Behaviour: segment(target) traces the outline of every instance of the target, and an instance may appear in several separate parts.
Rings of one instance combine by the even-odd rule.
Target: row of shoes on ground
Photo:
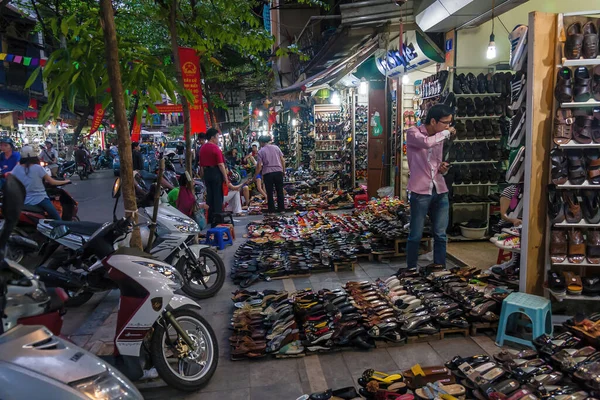
[[[399,312],[393,307],[385,293],[381,291],[376,283],[365,281],[358,282],[354,281],[349,281],[344,287],[351,299],[351,305],[362,318],[362,324],[368,331],[369,336],[374,339],[380,339],[397,343],[404,341],[405,337],[400,333],[400,325],[398,322]]]
[[[303,344],[308,352],[326,352],[335,347],[353,346],[363,349],[372,349],[374,345],[367,335],[367,331],[360,324],[361,317],[356,308],[348,301],[348,297],[345,291],[340,289],[334,290],[323,289],[317,292],[308,289],[303,291],[296,292],[293,296],[294,308],[297,318],[301,325],[303,333]]]

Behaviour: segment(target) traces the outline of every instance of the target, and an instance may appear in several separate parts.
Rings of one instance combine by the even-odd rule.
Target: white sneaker
[[[509,35],[509,40],[511,44],[510,57],[509,63],[510,67],[513,71],[520,71],[525,64],[526,59],[527,55],[527,41],[528,27],[525,25],[517,25]]]
[[[511,81],[511,104],[509,108],[514,111],[518,110],[521,106],[525,97],[526,91],[526,74],[520,71],[515,74],[515,75]]]
[[[524,166],[525,152],[525,148],[523,145],[519,150],[516,156],[513,160],[508,169],[506,173],[506,179],[507,183],[514,184],[519,183],[523,180],[524,176]]]
[[[510,132],[508,140],[508,146],[512,148],[517,148],[521,146],[525,135],[526,129],[525,125],[526,117],[526,112],[524,108],[520,108],[513,117],[510,122]]]
[[[517,227],[503,228],[502,231],[503,232],[511,235],[520,237],[521,235],[521,230],[522,226],[519,226]]]

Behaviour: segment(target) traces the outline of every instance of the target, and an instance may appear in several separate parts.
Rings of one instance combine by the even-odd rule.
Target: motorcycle
[[[112,168],[113,162],[113,161],[112,157],[106,157],[105,153],[101,153],[103,154],[96,155],[95,158],[94,163],[94,167],[96,170],[103,169],[108,169]]]
[[[182,278],[177,269],[166,263],[157,260],[148,254],[136,249],[122,247],[115,251],[115,244],[130,234],[134,227],[130,219],[122,218],[105,225],[95,233],[67,263],[83,265],[89,273],[100,270],[119,288],[121,294],[116,333],[114,354],[105,358],[109,363],[117,366],[129,378],[135,381],[143,376],[143,370],[154,367],[162,380],[174,388],[185,391],[194,391],[205,385],[215,372],[218,361],[218,344],[213,329],[200,314],[200,307],[189,298],[173,294],[182,287]],[[58,239],[71,233],[68,226],[60,225],[53,230],[52,237]],[[84,260],[97,259],[90,267],[85,266]]]
[[[57,398],[69,400],[95,398],[97,394],[102,393],[104,399],[144,399],[131,382],[119,371],[109,366],[99,358],[73,344],[54,335],[50,330],[59,331],[62,325],[61,307],[55,308],[53,304],[60,304],[60,299],[54,303],[44,291],[43,285],[38,282],[33,275],[20,265],[4,258],[4,249],[8,238],[17,222],[25,196],[25,189],[16,178],[9,177],[3,189],[13,201],[2,204],[2,211],[8,217],[0,234],[0,314],[3,318],[0,328],[0,374],[5,382],[13,383],[0,385],[0,398],[7,399],[31,398],[33,393],[38,394],[43,393],[43,398]],[[22,323],[30,323],[36,326],[20,325]],[[49,329],[39,324],[50,324]]]
[[[195,238],[200,231],[195,221],[187,217],[169,204],[161,204],[159,208],[155,238],[150,254],[157,259],[175,266],[183,277],[183,292],[194,299],[202,299],[214,296],[223,286],[226,274],[225,266],[219,255],[207,245],[195,244]],[[46,237],[52,239],[41,253],[45,254],[35,272],[46,282],[64,288],[70,296],[68,306],[77,306],[86,302],[94,293],[108,290],[114,287],[111,282],[100,276],[82,271],[80,264],[70,265],[64,262],[65,257],[80,249],[96,231],[102,228],[102,224],[90,222],[73,222],[50,220],[43,220],[38,225],[38,231]],[[148,196],[148,202],[139,202],[140,216],[148,220],[153,212],[153,205],[149,200],[154,197]],[[116,178],[113,188],[115,195],[115,205],[112,219],[117,220],[115,213],[120,194],[120,178]],[[52,231],[59,226],[66,226],[71,233],[57,239],[52,237]],[[140,225],[143,246],[147,247],[149,236],[149,229],[147,225]],[[60,246],[67,249],[66,254],[56,254]],[[122,246],[127,244],[127,240],[117,245]]]
[[[76,170],[76,165],[75,161],[66,161],[59,164],[58,170],[57,174],[59,178],[65,179],[69,179],[75,174]]]
[[[79,176],[80,180],[88,179],[91,172],[89,165],[86,163],[77,163],[77,173]]]

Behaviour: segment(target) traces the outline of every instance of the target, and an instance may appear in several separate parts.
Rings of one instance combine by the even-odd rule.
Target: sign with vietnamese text
[[[191,134],[202,132],[206,132],[206,123],[204,117],[203,95],[202,94],[200,66],[200,60],[195,50],[191,48],[179,47],[179,52],[184,88],[192,93],[194,99],[190,106]],[[189,132],[184,133],[189,135]]]

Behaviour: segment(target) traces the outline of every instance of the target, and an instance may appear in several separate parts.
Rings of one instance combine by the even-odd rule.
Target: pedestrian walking
[[[268,144],[271,140],[270,136],[260,136],[258,140],[261,147],[257,154],[258,163],[256,168],[255,177],[262,176],[266,189],[268,208],[268,213],[273,214],[275,210],[273,191],[274,187],[277,194],[277,212],[284,213],[285,209],[283,186],[284,179],[285,163],[284,157],[282,152],[276,145]]]
[[[450,167],[448,163],[442,161],[444,141],[452,138],[456,131],[451,126],[453,119],[453,109],[443,104],[433,105],[429,111],[423,125],[410,128],[407,132],[406,145],[410,175],[407,188],[410,193],[410,229],[406,248],[408,269],[417,268],[418,254],[426,217],[429,214],[433,226],[434,248],[434,256],[433,263],[438,266],[446,266],[446,248],[447,240],[446,233],[449,217],[449,210],[448,189],[443,176],[447,173]]]

